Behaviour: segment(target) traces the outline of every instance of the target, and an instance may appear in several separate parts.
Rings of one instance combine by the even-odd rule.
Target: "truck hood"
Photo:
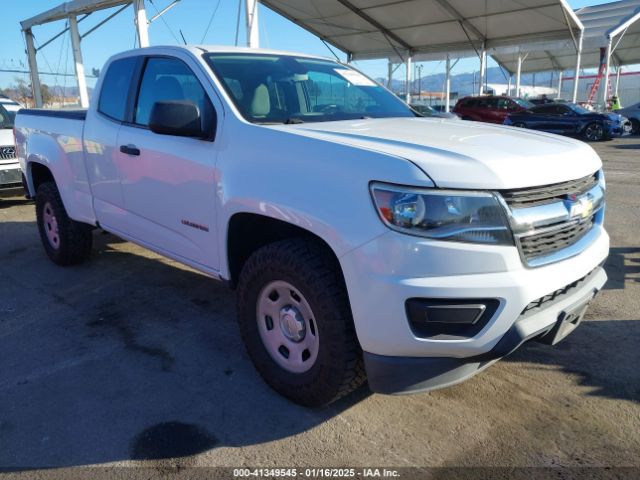
[[[591,174],[601,167],[601,160],[590,146],[580,141],[555,135],[529,131],[522,129],[474,122],[432,118],[386,118],[331,122],[322,122],[292,125],[281,125],[270,127],[302,135],[370,150],[406,159],[412,162],[425,172],[438,187],[476,189],[509,189],[551,184],[579,178]],[[372,180],[391,180],[377,177],[372,171]]]

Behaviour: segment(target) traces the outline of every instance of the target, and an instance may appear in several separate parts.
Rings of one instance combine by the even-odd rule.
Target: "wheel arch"
[[[226,252],[228,279],[229,285],[234,289],[236,285],[243,266],[251,255],[260,248],[268,244],[278,241],[291,238],[306,238],[315,243],[329,254],[331,259],[335,262],[335,267],[343,282],[345,281],[343,272],[337,254],[328,242],[318,235],[304,228],[285,221],[264,215],[248,212],[238,212],[231,216],[227,224],[226,245]]]
[[[34,160],[27,160],[26,179],[29,190],[29,194],[33,197],[35,197],[38,187],[42,184],[48,181],[56,183],[56,181],[53,173],[49,166]]]

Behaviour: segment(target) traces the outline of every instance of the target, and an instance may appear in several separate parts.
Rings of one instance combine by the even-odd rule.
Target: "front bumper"
[[[20,186],[22,183],[22,176],[20,166],[17,161],[14,163],[0,163],[0,188],[12,188]]]
[[[519,344],[552,329],[563,309],[581,296],[601,289],[607,278],[600,266],[608,255],[609,239],[605,230],[598,224],[594,241],[577,255],[555,263],[535,268],[524,267],[517,248],[510,246],[493,246],[428,240],[392,232],[388,232],[341,257],[340,261],[345,277],[358,339],[365,354],[365,363],[373,390],[389,393],[441,387],[471,376],[508,353]],[[500,305],[478,333],[469,338],[454,337],[426,338],[416,336],[410,326],[404,302],[412,298],[441,299],[455,301],[461,299],[497,299]],[[566,303],[559,302],[522,317],[523,312],[532,302],[588,276],[592,272],[597,272],[578,290],[573,289],[566,297]],[[513,348],[505,348],[506,337]]]
[[[607,137],[611,138],[624,136],[632,134],[630,128],[625,128],[625,125],[622,123],[613,124],[607,125]]]
[[[545,327],[539,328],[540,318],[550,316],[557,319],[561,313],[569,310],[575,305],[584,305],[594,297],[606,282],[607,276],[601,267],[597,267],[577,286],[536,312],[521,315],[507,332],[490,351],[466,358],[428,357],[397,357],[377,355],[365,351],[364,358],[370,389],[375,392],[387,394],[413,393],[447,387],[465,380],[475,375],[496,361],[510,354],[527,341],[535,338],[550,344],[558,321],[550,323],[542,322]],[[582,317],[571,327],[575,328]]]

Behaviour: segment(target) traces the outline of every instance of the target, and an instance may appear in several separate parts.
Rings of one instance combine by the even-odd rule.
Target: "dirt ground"
[[[96,231],[93,260],[79,267],[57,268],[45,256],[37,234],[33,204],[18,197],[0,198],[0,467],[22,477],[41,477],[46,467],[140,465],[160,474],[192,466],[313,467],[341,466],[432,467],[637,467],[633,474],[640,478],[640,140],[639,136],[594,145],[604,160],[608,191],[607,224],[613,246],[606,267],[610,279],[579,328],[555,348],[533,342],[464,384],[431,393],[396,397],[370,394],[366,388],[327,408],[316,410],[303,409],[278,396],[259,379],[244,350],[235,321],[234,294],[227,288],[187,268],[109,235]]]

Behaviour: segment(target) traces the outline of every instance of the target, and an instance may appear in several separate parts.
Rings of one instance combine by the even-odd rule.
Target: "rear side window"
[[[137,57],[128,57],[112,62],[107,71],[103,82],[99,101],[98,110],[105,115],[117,121],[124,121],[125,119],[129,89],[132,77],[134,73],[137,61]]]
[[[538,114],[553,114],[557,113],[555,105],[542,105],[544,106],[539,106],[531,109],[531,112],[532,111]]]
[[[482,105],[481,106],[485,108],[490,108],[494,109],[499,108],[498,98],[486,98]]]

